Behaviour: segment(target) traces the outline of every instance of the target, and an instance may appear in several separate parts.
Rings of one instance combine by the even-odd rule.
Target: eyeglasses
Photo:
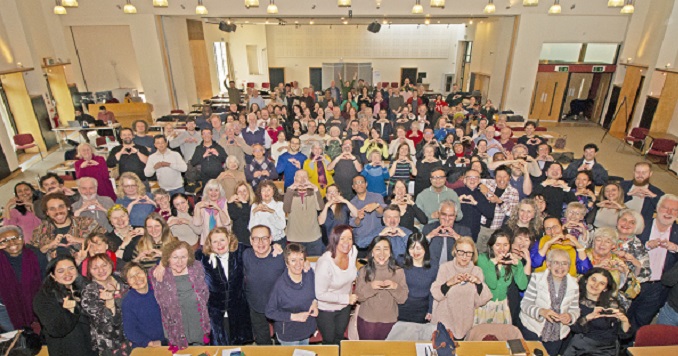
[[[0,240],[0,244],[5,244],[18,241],[22,239],[18,236],[9,236],[2,240]]]
[[[360,186],[360,185],[364,185],[367,183],[364,181],[357,181],[352,184]]]
[[[471,180],[478,180],[481,178],[478,176],[467,176],[466,179]]]
[[[443,176],[433,176],[429,177],[433,180],[433,179],[437,180],[440,179],[444,179],[447,177]]]
[[[559,266],[566,267],[570,265],[570,262],[568,261],[550,261],[549,263],[554,266]]]
[[[266,243],[269,241],[270,237],[271,236],[261,236],[259,237],[255,236],[251,236],[251,240],[254,242],[262,243]]]
[[[473,251],[469,251],[457,250],[455,252],[458,257],[465,257],[463,256],[469,257],[473,257],[474,253]]]

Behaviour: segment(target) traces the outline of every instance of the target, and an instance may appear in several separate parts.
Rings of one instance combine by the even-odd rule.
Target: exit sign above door
[[[569,66],[555,66],[554,69],[557,72],[569,72]]]
[[[593,66],[592,68],[592,72],[595,73],[600,73],[605,72],[605,66]]]

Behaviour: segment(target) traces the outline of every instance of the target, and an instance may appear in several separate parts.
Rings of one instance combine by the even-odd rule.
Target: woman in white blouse
[[[317,318],[317,324],[323,338],[323,344],[330,344],[339,345],[342,339],[349,321],[351,306],[356,303],[357,295],[352,293],[352,286],[357,274],[356,262],[357,254],[357,249],[353,244],[353,235],[351,227],[347,225],[337,225],[330,234],[327,250],[318,260],[315,270],[315,291],[318,302],[319,314]]]
[[[257,184],[254,203],[252,205],[249,226],[250,231],[254,226],[261,225],[266,225],[271,231],[271,237],[272,241],[285,246],[286,240],[285,234],[286,222],[285,214],[283,208],[283,204],[282,197],[274,183],[270,179]]]

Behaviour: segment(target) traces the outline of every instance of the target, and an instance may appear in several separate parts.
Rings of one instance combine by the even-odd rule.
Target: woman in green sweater
[[[488,242],[488,253],[480,254],[477,263],[483,272],[486,283],[493,295],[491,301],[475,310],[475,317],[474,324],[492,323],[499,324],[512,324],[510,312],[508,305],[507,292],[509,286],[513,280],[520,290],[524,290],[527,286],[528,282],[528,278],[525,273],[520,257],[511,253],[511,247],[513,242],[513,238],[510,234],[503,230],[499,229],[492,234]]]

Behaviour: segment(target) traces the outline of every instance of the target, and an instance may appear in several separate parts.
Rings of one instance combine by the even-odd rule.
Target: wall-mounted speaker
[[[378,33],[379,32],[381,28],[381,24],[380,24],[376,21],[368,25],[367,30],[370,32],[374,33]]]
[[[235,32],[237,28],[238,27],[234,24],[228,24],[227,22],[223,21],[222,20],[219,24],[219,28],[221,31],[228,32]]]

